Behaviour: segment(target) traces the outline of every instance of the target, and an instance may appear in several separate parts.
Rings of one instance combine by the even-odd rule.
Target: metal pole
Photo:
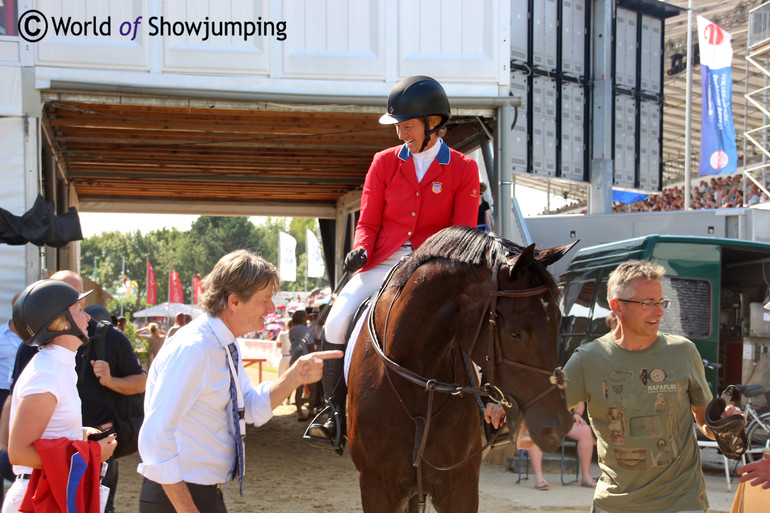
[[[691,103],[692,81],[692,19],[693,11],[692,0],[688,0],[687,39],[686,89],[685,137],[685,199],[684,210],[691,210],[691,115],[692,107]]]

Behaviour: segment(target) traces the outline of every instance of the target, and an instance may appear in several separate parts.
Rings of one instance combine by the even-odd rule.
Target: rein
[[[500,340],[497,330],[497,298],[523,298],[541,295],[549,291],[547,284],[525,289],[500,290],[498,277],[500,265],[496,266],[490,279],[491,283],[486,302],[471,347],[467,354],[472,354],[480,338],[485,319],[489,328],[489,345],[486,360],[490,362],[490,380],[482,386],[461,386],[455,383],[446,383],[433,379],[427,379],[393,361],[385,354],[376,330],[374,315],[376,305],[399,264],[397,264],[387,276],[372,303],[371,310],[367,320],[367,326],[374,350],[383,362],[387,369],[428,392],[427,412],[425,416],[412,416],[391,379],[390,374],[385,372],[391,387],[409,416],[416,424],[415,443],[412,464],[417,470],[418,492],[418,502],[422,510],[425,511],[425,495],[423,490],[421,466],[423,462],[433,469],[442,471],[456,469],[478,455],[497,440],[500,430],[482,447],[459,462],[445,467],[434,465],[423,457],[432,418],[443,410],[443,405],[435,415],[433,409],[434,396],[436,392],[460,396],[466,393],[487,397],[494,402],[510,408],[514,405],[498,387],[494,386],[494,369],[498,363],[520,368],[549,376],[550,386],[527,402],[521,409],[525,409],[539,401],[549,393],[557,389],[564,389],[565,376],[560,367],[550,371],[504,358],[500,346]],[[391,311],[403,288],[399,288],[393,298],[386,314],[384,332],[386,333]],[[472,382],[476,381],[469,371],[469,376]],[[461,349],[464,360],[467,353]]]

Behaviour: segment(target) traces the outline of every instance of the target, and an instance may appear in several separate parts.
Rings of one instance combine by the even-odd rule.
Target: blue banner
[[[731,103],[732,89],[731,64],[732,56],[731,35],[717,25],[698,15],[698,27],[702,83],[702,106],[700,175],[721,174],[731,174],[737,172],[737,155]]]

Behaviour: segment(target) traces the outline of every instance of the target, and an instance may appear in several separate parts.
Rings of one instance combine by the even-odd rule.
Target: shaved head
[[[80,293],[84,293],[84,284],[82,278],[78,274],[73,271],[69,270],[61,270],[54,273],[50,276],[50,279],[62,281],[68,284],[74,288]]]

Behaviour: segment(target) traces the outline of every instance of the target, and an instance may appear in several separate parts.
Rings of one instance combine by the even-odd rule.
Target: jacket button
[[[410,236],[413,234],[411,233],[413,232],[409,231],[408,234]]]
[[[411,214],[413,217],[417,215],[415,214],[417,213],[413,212]]]
[[[420,195],[420,193],[418,192],[416,192],[416,196],[419,197]]]

